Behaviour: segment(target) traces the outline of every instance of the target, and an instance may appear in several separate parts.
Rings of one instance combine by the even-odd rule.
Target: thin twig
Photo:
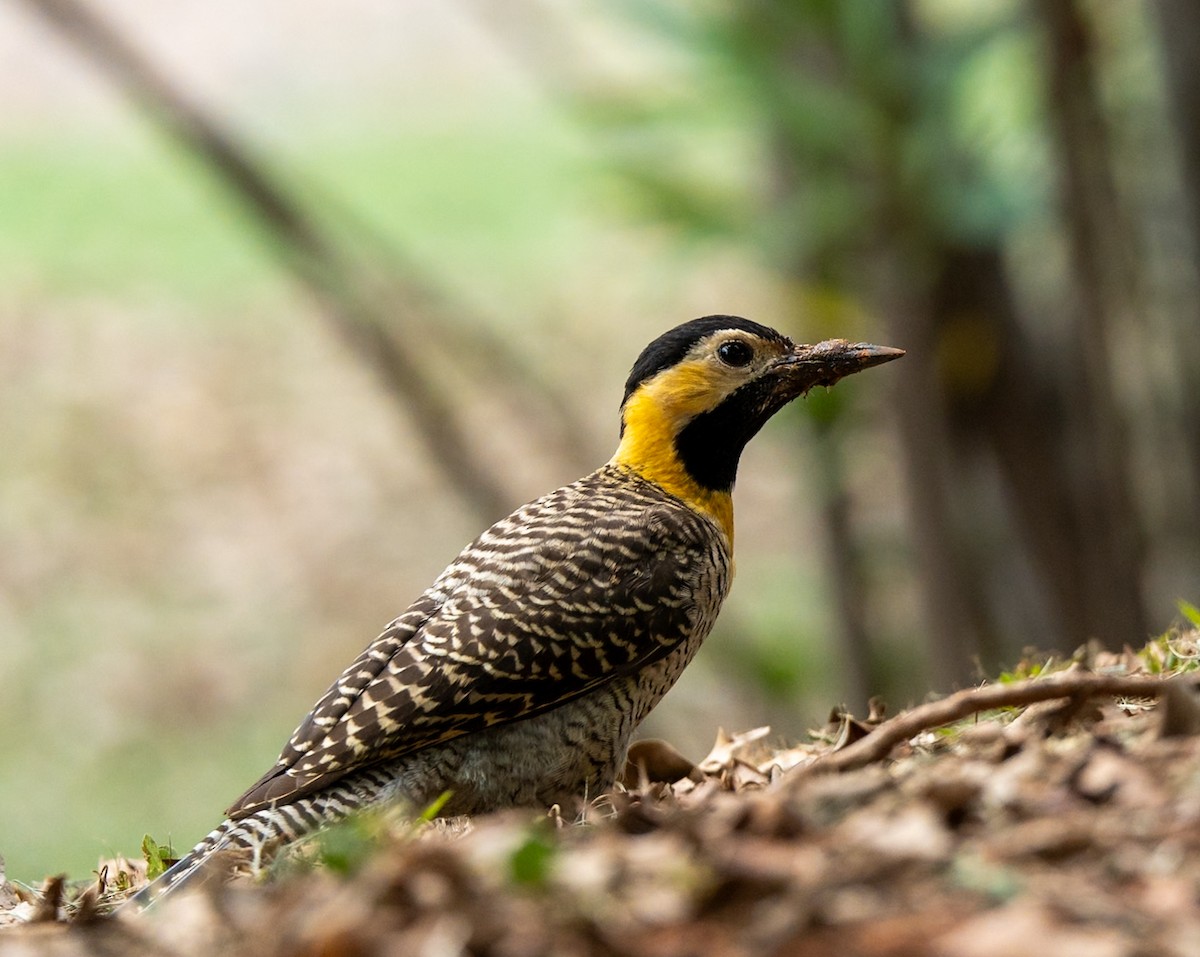
[[[887,758],[895,747],[923,732],[947,725],[976,713],[998,708],[1019,707],[1061,698],[1080,699],[1102,696],[1157,698],[1164,694],[1170,682],[1159,678],[1104,675],[1084,672],[1070,672],[1043,678],[1037,678],[1009,684],[996,684],[961,690],[944,699],[915,707],[882,723],[866,736],[839,751],[821,757],[801,770],[800,774],[853,770]]]

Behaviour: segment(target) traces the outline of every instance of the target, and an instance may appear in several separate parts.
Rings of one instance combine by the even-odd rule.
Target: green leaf
[[[548,877],[551,863],[555,854],[555,847],[540,829],[535,829],[513,853],[509,862],[512,880],[517,884],[536,887],[544,884]]]
[[[1200,628],[1200,608],[1186,601],[1181,599],[1176,602],[1180,612],[1190,623],[1193,627]]]
[[[358,871],[369,858],[378,845],[378,831],[377,822],[369,813],[352,816],[332,826],[323,829],[316,834],[317,860],[335,873],[346,875]]]
[[[421,813],[416,820],[421,823],[428,823],[435,819],[448,802],[453,794],[452,790],[446,790],[431,802]]]
[[[175,857],[171,843],[159,844],[147,833],[142,839],[141,848],[142,853],[147,863],[147,879],[152,881],[163,874]]]

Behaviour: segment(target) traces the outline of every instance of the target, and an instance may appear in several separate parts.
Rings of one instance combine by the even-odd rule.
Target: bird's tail
[[[214,856],[226,851],[241,852],[242,861],[254,872],[266,865],[283,845],[345,817],[358,809],[396,799],[397,767],[393,764],[383,764],[357,773],[318,793],[284,804],[261,809],[243,818],[225,820],[168,870],[121,905],[121,912],[137,913],[165,895],[192,884],[209,872]]]
[[[122,904],[121,912],[135,912],[143,910],[156,900],[172,890],[183,886],[195,877],[210,855],[227,846],[227,835],[238,823],[227,819],[203,839],[186,855],[177,861],[162,874],[144,887]]]
[[[227,851],[236,851],[252,871],[257,871],[268,863],[280,847],[313,829],[313,821],[295,813],[295,809],[286,806],[261,810],[240,820],[227,819],[205,837],[185,856],[175,863],[161,875],[121,905],[121,912],[139,912],[164,896],[195,882],[209,871],[215,855]]]

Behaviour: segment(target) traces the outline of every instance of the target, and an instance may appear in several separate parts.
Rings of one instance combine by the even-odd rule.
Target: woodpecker
[[[237,849],[263,862],[280,846],[361,808],[397,801],[418,812],[448,793],[442,815],[473,815],[507,807],[567,807],[611,789],[635,729],[672,686],[711,630],[731,583],[734,530],[732,496],[741,451],[772,415],[808,390],[904,355],[903,350],[841,340],[798,345],[772,328],[738,317],[717,315],[686,322],[655,339],[639,355],[625,385],[617,453],[599,469],[514,511],[471,542],[422,595],[354,660],[301,722],[274,765],[227,809],[227,818],[178,863],[132,899],[137,907],[190,880],[213,853]]]

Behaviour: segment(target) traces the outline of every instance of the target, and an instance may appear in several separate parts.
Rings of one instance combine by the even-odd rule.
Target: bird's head
[[[738,462],[746,444],[778,410],[816,385],[831,386],[844,376],[902,356],[903,350],[841,340],[799,345],[773,329],[737,316],[708,316],[680,325],[648,344],[632,367],[621,406],[621,441],[613,461],[655,481],[674,494],[718,518],[731,534],[732,513],[729,497],[735,481]]]

